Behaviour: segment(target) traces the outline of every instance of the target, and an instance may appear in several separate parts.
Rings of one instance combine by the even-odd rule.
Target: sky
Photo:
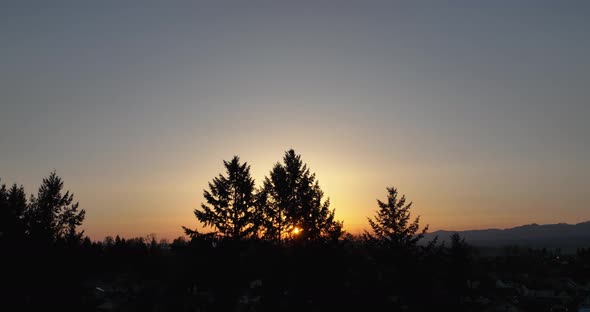
[[[23,183],[28,193],[35,193],[43,178],[55,169],[87,214],[82,227],[93,240],[117,234],[127,237],[153,234],[169,240],[182,234],[181,226],[197,227],[193,211],[203,201],[202,192],[212,178],[224,170],[222,161],[237,155],[249,164],[258,185],[287,149],[293,148],[316,175],[345,229],[355,234],[368,227],[366,219],[377,211],[376,199],[385,199],[387,186],[394,186],[413,203],[412,213],[433,230],[501,228],[533,223],[575,223],[590,220],[590,90],[590,2],[582,1],[140,1],[0,1],[0,177],[3,183]]]

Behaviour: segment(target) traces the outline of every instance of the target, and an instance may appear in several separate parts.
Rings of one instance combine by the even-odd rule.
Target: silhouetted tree
[[[468,281],[471,268],[471,257],[472,249],[458,233],[454,233],[451,237],[451,245],[449,251],[450,264],[447,272],[450,274],[449,285],[449,289],[457,301],[461,295],[464,294],[468,287],[467,282]]]
[[[387,187],[388,194],[386,203],[377,199],[379,209],[374,219],[368,218],[369,223],[372,229],[372,233],[365,231],[365,236],[370,240],[382,242],[391,247],[404,248],[408,248],[415,247],[418,241],[422,239],[428,228],[428,224],[422,231],[419,231],[419,216],[411,222],[410,210],[412,203],[406,203],[406,199],[405,195],[398,199],[398,193],[396,187]]]
[[[464,238],[461,237],[459,233],[455,233],[451,235],[451,250],[450,250],[452,258],[460,259],[463,261],[468,258],[470,250],[470,246],[466,243]]]
[[[24,214],[27,207],[26,196],[22,184],[20,187],[15,184],[13,184],[8,190],[4,184],[0,188],[0,238],[5,240],[16,241],[24,238],[25,232]]]
[[[240,239],[254,237],[257,233],[257,224],[255,216],[254,180],[250,174],[250,167],[245,161],[242,165],[238,156],[235,156],[231,161],[224,161],[224,165],[226,169],[226,175],[221,174],[213,179],[209,184],[209,190],[204,190],[203,193],[208,205],[202,203],[200,209],[195,209],[194,213],[197,219],[206,226],[213,226],[222,236],[238,240]],[[194,237],[199,234],[197,231],[183,227],[187,235]]]
[[[258,220],[261,226],[263,233],[263,238],[280,242],[283,236],[288,231],[287,210],[289,205],[288,196],[287,174],[284,168],[281,164],[277,163],[270,172],[270,177],[266,177],[263,186],[260,191],[256,194],[257,198],[256,202],[258,209]]]
[[[50,243],[61,240],[69,242],[80,242],[84,231],[76,232],[77,227],[82,224],[85,217],[85,209],[79,210],[79,202],[73,203],[73,197],[75,196],[68,191],[62,196],[63,183],[62,179],[54,171],[48,177],[43,179],[43,182],[39,189],[36,197],[32,195],[30,200],[30,204],[25,214],[28,225],[28,231],[31,237],[36,240]]]
[[[1,184],[0,187],[0,233],[1,233],[0,237],[3,237],[5,234],[9,217],[10,214],[7,205],[7,201],[8,193],[5,184]],[[1,183],[1,178],[0,181]]]
[[[280,241],[283,237],[304,240],[316,240],[321,238],[338,237],[342,234],[342,222],[334,220],[334,210],[329,209],[330,203],[329,199],[322,201],[324,195],[315,176],[302,161],[300,156],[291,149],[284,154],[283,164],[277,163],[271,172],[270,177],[266,177],[261,193],[263,205],[264,225],[266,236]]]
[[[109,235],[104,238],[103,243],[105,247],[109,248],[115,245],[115,241],[112,236]]]

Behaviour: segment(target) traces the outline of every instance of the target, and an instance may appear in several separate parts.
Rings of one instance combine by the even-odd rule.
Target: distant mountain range
[[[445,241],[450,244],[450,236],[455,233],[459,233],[461,237],[465,238],[466,242],[474,246],[491,247],[497,247],[511,245],[515,245],[526,246],[536,248],[561,248],[565,250],[574,250],[582,247],[586,248],[590,247],[590,221],[571,225],[564,223],[540,225],[536,224],[525,225],[506,229],[491,229],[459,231],[453,231],[439,230],[425,235],[425,240],[430,241],[437,235],[440,242]]]

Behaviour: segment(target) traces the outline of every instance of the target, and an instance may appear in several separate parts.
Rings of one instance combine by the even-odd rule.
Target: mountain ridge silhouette
[[[560,248],[565,249],[586,248],[590,247],[590,220],[574,224],[563,223],[545,224],[532,223],[504,229],[493,228],[477,230],[451,231],[447,230],[440,230],[425,234],[425,240],[429,241],[438,236],[439,242],[443,242],[450,243],[450,236],[457,232],[467,243],[478,246],[496,247],[510,245],[519,245],[537,248]]]

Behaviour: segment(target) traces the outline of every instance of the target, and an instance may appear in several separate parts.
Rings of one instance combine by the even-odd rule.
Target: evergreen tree
[[[449,275],[449,289],[458,304],[460,304],[460,297],[465,294],[468,288],[467,280],[469,279],[471,271],[471,256],[472,252],[471,248],[457,232],[451,235],[451,244],[449,250],[449,258],[450,262],[447,271]]]
[[[287,174],[283,166],[277,163],[270,173],[270,177],[266,177],[262,188],[257,194],[257,203],[259,215],[259,220],[262,230],[263,238],[279,242],[288,230],[287,215],[287,211],[289,203],[288,198],[288,189],[286,175]]]
[[[365,237],[372,241],[377,241],[383,243],[388,246],[396,248],[410,248],[415,247],[418,241],[422,239],[428,228],[428,224],[422,231],[419,231],[419,216],[411,222],[411,217],[410,210],[412,203],[406,203],[406,199],[405,195],[398,199],[398,193],[396,187],[387,187],[388,194],[386,203],[377,199],[379,209],[374,219],[368,218],[369,223],[372,229],[372,233],[365,231]]]
[[[67,191],[62,196],[63,182],[54,170],[48,177],[43,179],[43,183],[39,188],[37,196],[31,196],[30,205],[25,213],[28,225],[28,231],[32,239],[42,242],[49,243],[59,241],[78,242],[82,239],[83,232],[76,232],[77,227],[82,224],[85,217],[85,209],[79,210],[79,202],[74,203],[73,200],[74,195]]]
[[[224,161],[224,165],[226,169],[226,175],[221,174],[208,184],[210,190],[204,190],[203,194],[208,204],[202,204],[200,209],[195,209],[194,213],[199,222],[206,226],[210,226],[216,229],[222,236],[238,240],[248,238],[255,237],[258,231],[255,210],[254,181],[250,174],[250,167],[245,161],[242,165],[237,155],[230,161]],[[188,235],[195,237],[202,235],[197,231],[183,227]]]
[[[263,189],[266,205],[264,209],[265,231],[277,240],[288,238],[299,240],[317,240],[321,238],[338,238],[342,233],[342,222],[334,221],[334,210],[329,209],[330,203],[329,199],[323,201],[323,193],[315,176],[302,161],[300,156],[291,149],[284,154],[283,164],[277,163],[264,183]]]
[[[9,226],[10,218],[10,212],[8,206],[8,192],[4,183],[0,187],[0,238],[5,238],[7,230]]]
[[[8,239],[17,240],[22,240],[25,236],[25,229],[26,231],[24,216],[27,206],[26,194],[22,185],[20,186],[13,184],[11,188],[7,192],[6,202],[7,214],[8,219],[5,220],[6,223],[5,234]]]

